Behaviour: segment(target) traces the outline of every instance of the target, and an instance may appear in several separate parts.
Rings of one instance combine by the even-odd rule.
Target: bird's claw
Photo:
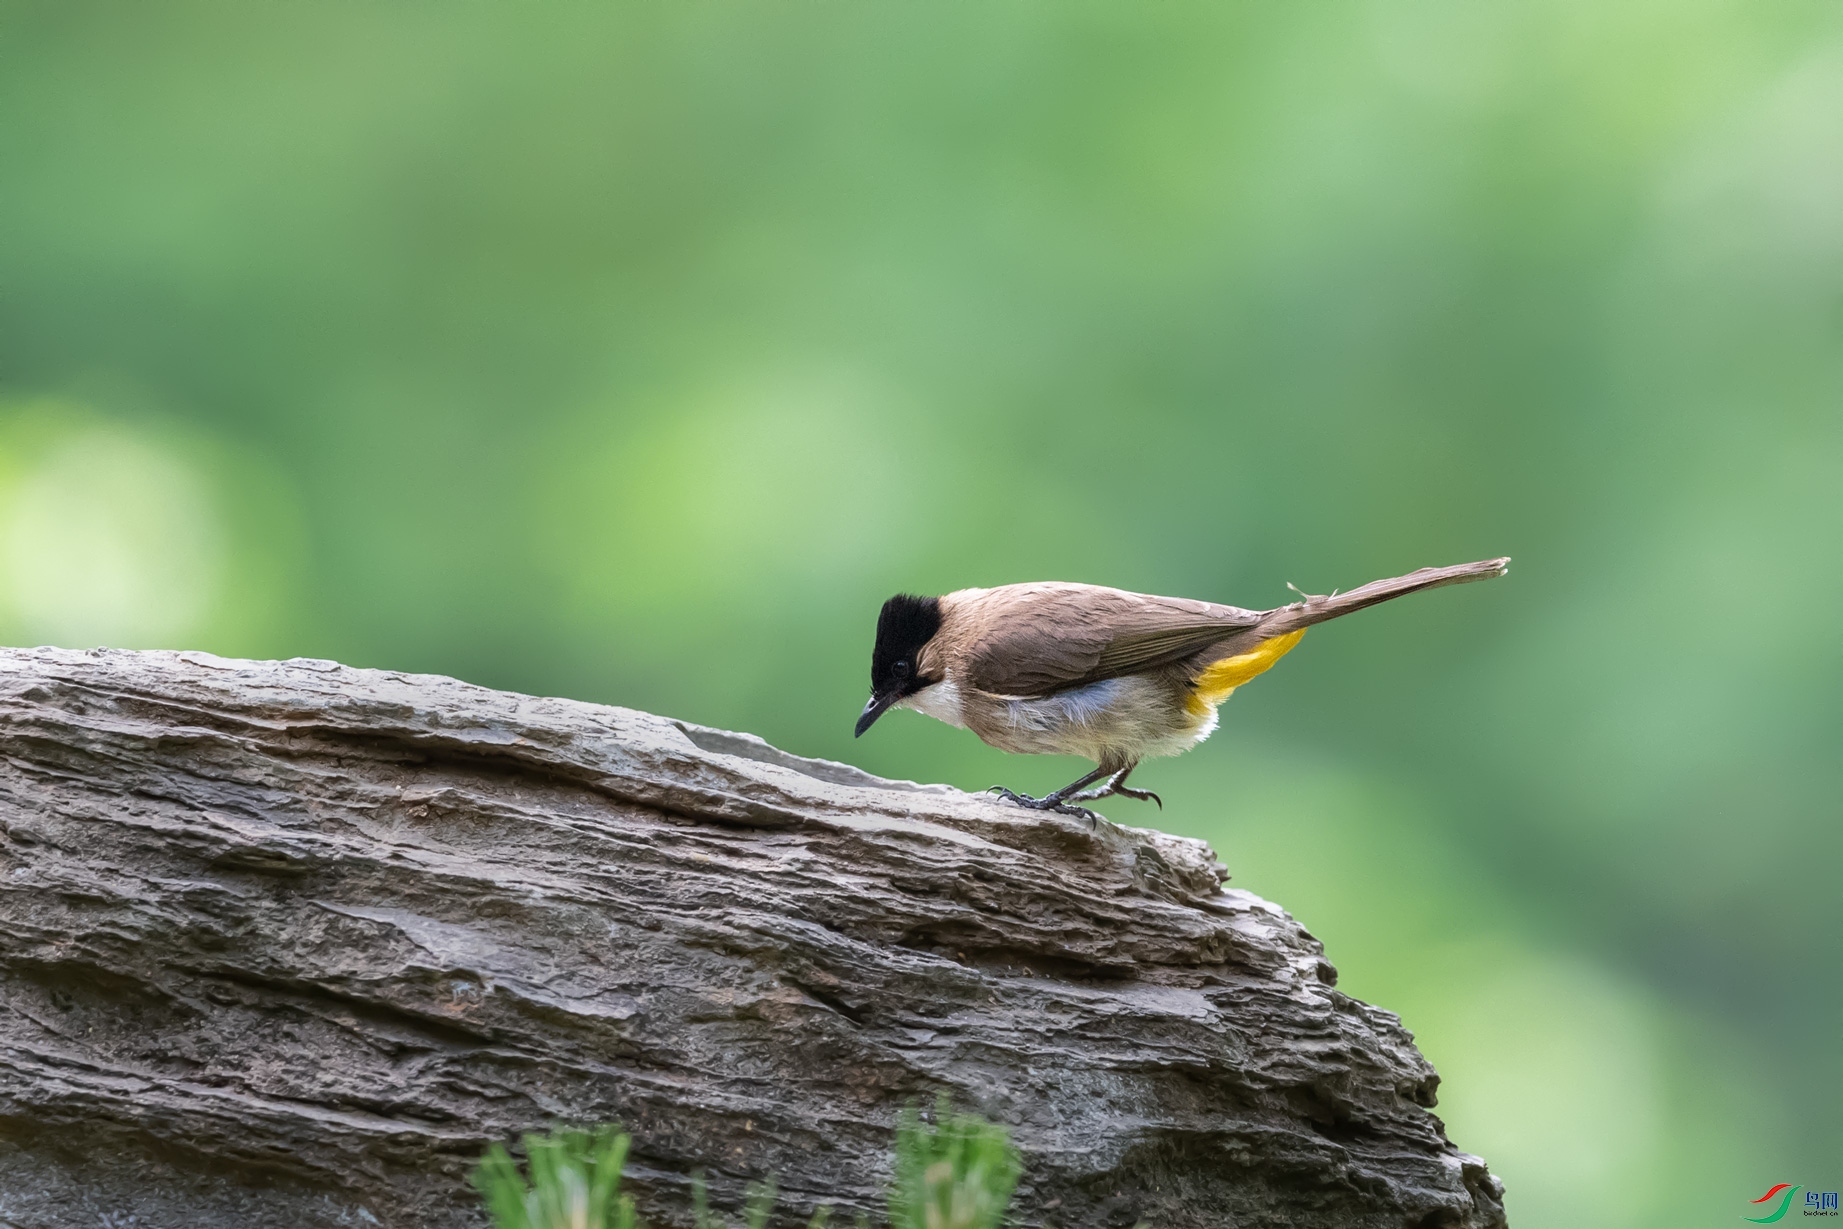
[[[1154,801],[1162,811],[1162,799],[1153,791],[1116,785],[1082,792],[1071,796],[1074,801],[1089,801],[1118,796],[1143,801]]]
[[[984,792],[997,794],[1003,800],[1028,809],[1060,813],[1088,819],[1092,823],[1103,818],[1095,812],[1083,807],[1071,805],[1054,797],[1036,798],[1015,792],[1005,787],[995,785]]]

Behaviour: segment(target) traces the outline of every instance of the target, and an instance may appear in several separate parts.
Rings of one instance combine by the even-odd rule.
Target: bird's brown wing
[[[1170,626],[1139,632],[1130,632],[1117,637],[1102,654],[1094,673],[1096,679],[1155,669],[1191,656],[1254,624],[1257,620],[1225,626],[1222,622],[1196,623],[1174,623]]]
[[[1249,649],[1263,641],[1415,592],[1505,575],[1508,557],[1440,568],[1427,568],[1329,596],[1312,596],[1286,606],[1262,612],[1191,600],[1151,596],[1095,586],[1053,583],[1013,585],[989,590],[967,590],[942,598],[954,611],[938,636],[952,640],[947,653],[972,686],[995,694],[1036,697],[1119,676],[1158,669],[1220,645],[1219,653],[1200,656],[1199,662]]]
[[[1259,622],[1261,613],[1220,605],[1074,584],[1027,584],[977,592],[962,607],[966,633],[960,666],[968,683],[981,690],[1003,695],[1035,697],[1176,662]]]

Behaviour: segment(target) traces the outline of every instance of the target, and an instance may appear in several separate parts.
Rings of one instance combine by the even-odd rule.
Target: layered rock
[[[1054,815],[790,755],[753,738],[632,711],[313,661],[246,662],[197,653],[0,649],[0,1223],[26,1227],[468,1226],[483,1223],[464,1176],[487,1142],[555,1123],[622,1121],[635,1135],[630,1182],[655,1223],[684,1222],[686,1175],[704,1168],[721,1204],[749,1178],[775,1174],[790,1216],[821,1202],[876,1211],[897,1108],[941,1092],[1011,1127],[1027,1162],[1018,1219],[1061,1226],[1498,1226],[1502,1189],[1478,1159],[1458,1153],[1431,1112],[1437,1078],[1394,1016],[1340,994],[1319,944],[1278,907],[1233,888],[1201,842]]]

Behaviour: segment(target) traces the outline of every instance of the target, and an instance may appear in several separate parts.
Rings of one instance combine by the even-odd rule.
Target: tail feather
[[[1403,576],[1371,582],[1351,591],[1331,596],[1308,595],[1300,602],[1265,612],[1259,628],[1270,636],[1343,616],[1406,595],[1435,588],[1494,578],[1506,574],[1510,559],[1501,558],[1439,568],[1423,568]]]
[[[1261,622],[1212,648],[1212,657],[1242,652],[1257,644],[1409,594],[1440,587],[1494,578],[1506,574],[1510,557],[1500,558],[1438,568],[1423,568],[1402,576],[1375,581],[1344,593],[1329,596],[1308,594],[1302,601],[1261,613]]]

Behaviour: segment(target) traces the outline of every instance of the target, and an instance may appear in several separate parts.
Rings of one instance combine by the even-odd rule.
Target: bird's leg
[[[1015,792],[1001,786],[990,787],[988,791],[996,793],[1006,800],[1030,809],[1049,810],[1095,819],[1096,815],[1085,808],[1068,805],[1067,800],[1081,790],[1107,774],[1108,769],[1098,768],[1066,786],[1040,798],[1035,798]]]
[[[1162,811],[1162,800],[1154,791],[1126,787],[1123,783],[1137,765],[1130,764],[1114,773],[1101,787],[1072,795],[1070,800],[1077,802],[1089,801],[1115,795],[1141,800],[1154,801]]]

